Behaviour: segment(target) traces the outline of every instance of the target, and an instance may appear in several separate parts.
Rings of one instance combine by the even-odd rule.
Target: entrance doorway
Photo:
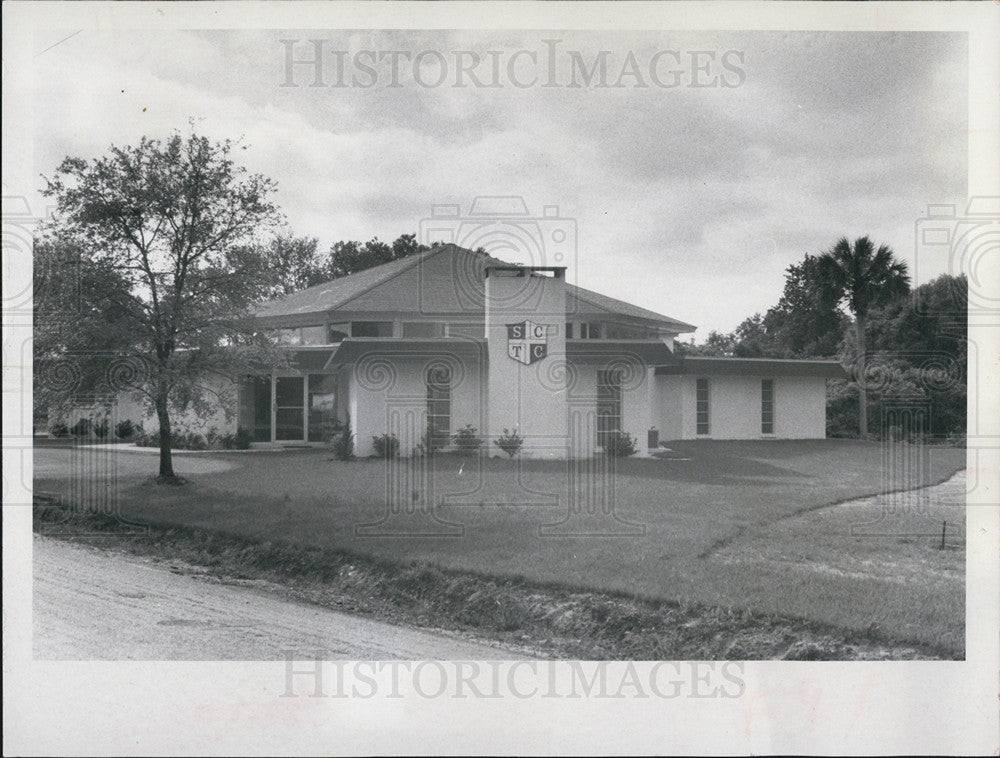
[[[303,441],[305,432],[304,417],[305,400],[304,395],[304,377],[277,377],[275,383],[275,441]]]
[[[310,374],[306,376],[245,376],[239,385],[239,426],[251,431],[254,442],[320,442],[329,440],[332,433],[342,427],[338,410],[338,377],[331,374]]]

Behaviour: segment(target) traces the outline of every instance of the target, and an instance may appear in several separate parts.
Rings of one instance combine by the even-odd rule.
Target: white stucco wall
[[[709,435],[696,434],[696,376],[669,375],[656,377],[659,427],[661,439],[755,439],[774,438],[797,439],[820,439],[825,437],[826,421],[826,381],[823,377],[761,376],[757,375],[737,376],[706,376],[709,380]],[[774,378],[774,435],[761,434],[761,382],[762,378]]]
[[[675,375],[663,375],[655,377],[655,387],[656,407],[654,416],[661,440],[683,439],[682,422],[683,409],[686,405],[685,393],[687,385],[685,381],[686,377]]]
[[[348,406],[355,439],[355,454],[362,457],[374,454],[372,437],[386,433],[395,433],[400,440],[400,456],[410,456],[427,429],[427,395],[425,373],[429,364],[445,362],[452,366],[451,405],[451,434],[469,423],[478,429],[480,436],[486,436],[486,408],[485,367],[475,358],[459,358],[444,351],[441,355],[423,357],[362,360],[349,371]]]
[[[648,455],[647,442],[649,428],[658,424],[658,399],[656,379],[652,368],[616,362],[617,367],[623,368],[622,399],[622,430],[633,437],[637,444],[637,456]],[[575,436],[573,451],[575,456],[592,455],[597,445],[597,376],[599,371],[606,368],[605,364],[580,362],[572,365],[572,384],[569,389],[568,409],[570,416],[570,427]]]
[[[235,384],[226,377],[215,377],[204,380],[203,408],[197,408],[191,403],[184,409],[172,404],[170,408],[171,425],[174,432],[195,432],[202,435],[213,429],[219,434],[235,433],[237,426],[237,394]],[[127,419],[140,426],[147,432],[154,433],[160,428],[155,412],[142,397],[123,391],[109,403],[73,405],[64,418],[69,427],[81,418],[89,418],[96,421],[106,417],[112,430],[120,422]]]

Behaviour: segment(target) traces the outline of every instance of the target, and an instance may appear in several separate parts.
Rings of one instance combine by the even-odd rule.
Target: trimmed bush
[[[394,434],[382,434],[372,438],[376,456],[385,459],[396,458],[399,453],[399,449],[400,445],[398,437]]]
[[[196,432],[190,431],[176,430],[171,434],[171,450],[191,450],[200,451],[208,449],[208,442],[204,436]],[[134,435],[134,442],[137,446],[158,448],[160,444],[160,435],[158,430],[154,433],[148,433],[141,428]],[[219,441],[224,445],[223,438]]]
[[[93,432],[99,439],[103,439],[107,437],[110,431],[110,425],[108,419],[105,418],[93,425]]]
[[[66,424],[62,422],[56,422],[50,426],[49,430],[51,435],[57,438],[63,438],[69,436],[70,430]]]
[[[604,447],[605,454],[614,457],[628,457],[635,454],[638,450],[636,440],[626,432],[616,431],[608,434]]]
[[[333,439],[331,446],[334,456],[337,460],[346,461],[354,460],[354,435],[351,428],[350,418],[349,417],[340,435]]]
[[[468,454],[474,454],[478,452],[484,440],[478,434],[477,428],[468,423],[466,426],[458,430],[453,437],[453,441],[456,449],[461,452]]]
[[[505,428],[502,435],[493,442],[495,444],[511,458],[512,458],[521,450],[524,440],[518,433],[516,429],[512,432]]]
[[[126,440],[131,439],[136,432],[137,426],[129,419],[124,419],[116,424],[115,429],[115,434],[118,439]]]
[[[82,438],[89,436],[92,430],[93,426],[92,420],[88,418],[81,418],[72,426],[71,431],[74,436]]]
[[[253,440],[253,435],[251,431],[243,427],[238,427],[235,437],[235,448],[241,450],[245,450],[251,447]]]

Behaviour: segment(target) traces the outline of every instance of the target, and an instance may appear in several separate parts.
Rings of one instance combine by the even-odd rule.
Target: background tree
[[[74,244],[88,272],[107,272],[103,286],[94,286],[80,308],[75,326],[50,348],[53,358],[92,348],[88,343],[100,329],[102,319],[115,327],[106,347],[132,368],[117,373],[118,381],[148,397],[160,425],[159,481],[177,482],[172,466],[170,407],[199,400],[205,376],[229,373],[267,354],[268,340],[255,335],[249,309],[261,291],[254,274],[268,267],[256,244],[280,219],[271,199],[274,183],[235,164],[230,156],[237,145],[228,140],[217,143],[191,132],[186,138],[176,133],[165,141],[143,138],[137,146],[112,147],[106,156],[93,160],[65,158],[43,191],[56,202],[56,212],[42,233],[42,248]],[[53,321],[72,316],[53,306]]]
[[[784,289],[780,300],[762,316],[758,313],[746,319],[731,333],[711,332],[705,342],[697,346],[684,343],[683,348],[688,354],[784,358],[830,357],[836,355],[849,319],[838,309],[838,299],[824,288],[819,256],[806,255],[802,262],[790,265],[786,270]]]
[[[835,355],[847,324],[847,319],[838,307],[838,298],[824,286],[823,266],[819,256],[807,254],[802,262],[787,267],[783,293],[777,304],[768,310],[764,317],[762,326],[767,338],[764,347],[770,351],[770,357],[789,357],[793,358],[830,357]]]
[[[867,415],[867,398],[865,378],[866,328],[869,310],[886,305],[894,299],[909,292],[910,280],[905,263],[895,259],[893,251],[885,244],[876,248],[870,239],[866,236],[856,239],[853,246],[846,237],[840,239],[830,251],[819,256],[818,266],[823,290],[832,301],[845,304],[854,316],[857,348],[857,372],[859,392],[859,432],[864,437],[868,434]]]
[[[267,249],[263,253],[252,256],[254,260],[267,262],[269,270],[261,273],[261,282],[263,286],[262,300],[269,299],[301,290],[328,280],[318,253],[318,239],[309,237],[298,237],[286,232],[276,236],[266,244]]]

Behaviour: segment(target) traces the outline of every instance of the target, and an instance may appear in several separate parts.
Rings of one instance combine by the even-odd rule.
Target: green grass
[[[183,525],[402,562],[426,561],[444,568],[526,580],[543,585],[586,588],[672,602],[745,609],[831,625],[853,634],[877,629],[886,639],[918,642],[961,655],[964,650],[964,509],[940,504],[917,516],[908,513],[877,521],[885,506],[823,506],[908,485],[938,483],[965,466],[964,449],[928,447],[924,480],[888,478],[880,444],[827,439],[808,442],[672,442],[675,454],[689,459],[626,459],[611,478],[582,478],[597,485],[589,502],[602,506],[603,483],[613,485],[616,517],[644,529],[642,535],[601,536],[601,532],[627,531],[618,522],[573,516],[566,525],[593,536],[554,536],[539,530],[568,518],[568,463],[490,459],[481,465],[446,456],[436,458],[427,479],[388,480],[385,461],[337,462],[324,450],[299,450],[278,454],[177,456],[178,472],[190,480],[184,488],[161,487],[151,483],[156,457],[125,453],[114,456],[118,473],[108,481],[116,491],[122,514],[130,520]],[[36,489],[68,497],[71,450],[36,450]],[[355,528],[385,518],[389,501],[403,511],[430,508],[437,521],[395,515],[386,524],[405,536],[359,536]],[[954,526],[949,550],[935,549],[933,535],[944,518]],[[91,479],[100,479],[99,462],[83,468]],[[453,536],[426,536],[428,526]]]

